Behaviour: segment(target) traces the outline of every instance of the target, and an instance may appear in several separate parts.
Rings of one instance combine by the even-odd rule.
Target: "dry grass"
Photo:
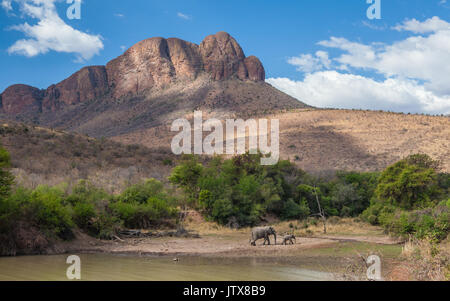
[[[201,214],[196,211],[189,211],[187,215],[185,225],[186,229],[192,230],[198,233],[202,236],[214,236],[219,235],[223,236],[236,235],[248,235],[250,230],[248,228],[236,229],[232,229],[228,227],[222,226],[214,222],[209,222],[204,219]]]
[[[379,171],[411,154],[424,153],[442,162],[443,171],[450,171],[450,118],[430,116],[397,114],[384,112],[340,110],[325,110],[301,109],[272,115],[268,115],[262,118],[280,119],[280,154],[282,159],[290,159],[299,167],[309,172],[322,173],[339,170],[374,171]],[[125,143],[141,143],[149,147],[169,147],[175,133],[170,133],[170,124],[175,116],[171,117],[166,124],[144,128],[114,137],[115,140]],[[221,115],[221,111],[205,111],[204,118],[215,117],[221,119],[231,117],[228,115]]]
[[[413,276],[415,280],[424,281],[450,281],[450,243],[448,239],[447,240],[438,245],[425,240],[418,241],[416,240],[411,240],[406,243],[403,248],[402,255],[403,259],[405,260],[404,269],[407,269],[407,273]]]
[[[359,219],[351,218],[343,218],[333,217],[327,220],[327,236],[337,236],[341,235],[350,236],[366,236],[364,235],[378,236],[383,235],[382,229],[360,221]],[[282,222],[277,224],[276,227],[280,233],[289,233],[293,231],[296,235],[305,237],[312,236],[323,236],[324,234],[322,221],[317,219],[309,219],[306,221],[300,221]]]
[[[361,238],[366,241],[371,241],[383,243],[393,243],[393,241],[388,241],[389,238],[384,234],[382,229],[360,221],[353,218],[332,218],[328,221],[327,228],[327,234],[323,235],[323,225],[320,220],[312,219],[305,221],[290,221],[274,222],[272,225],[276,230],[280,239],[283,235],[293,233],[298,237],[321,237],[319,238],[332,237],[341,238],[351,240],[353,237],[356,240]],[[185,226],[187,229],[195,231],[204,236],[213,235],[225,236],[236,235],[249,235],[251,228],[232,229],[228,227],[222,226],[214,222],[207,222],[197,211],[190,211],[187,216]]]
[[[66,183],[70,186],[81,179],[88,179],[94,184],[113,193],[119,192],[129,183],[136,183],[145,178],[156,178],[163,181],[173,167],[163,164],[168,160],[174,162],[175,158],[171,152],[158,149],[151,150],[141,145],[125,145],[105,139],[96,139],[82,135],[11,122],[0,123],[0,134],[1,144],[11,153],[12,171],[16,178],[17,183],[29,188],[34,188],[40,184],[55,185]]]

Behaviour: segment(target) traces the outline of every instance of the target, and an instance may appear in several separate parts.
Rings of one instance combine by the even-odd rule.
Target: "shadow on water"
[[[81,280],[92,281],[183,281],[309,281],[334,280],[333,274],[307,269],[297,264],[288,264],[274,260],[267,261],[255,258],[240,258],[236,259],[228,258],[182,257],[175,263],[171,257],[146,257],[97,254],[82,254],[81,259]],[[69,266],[66,261],[68,255],[58,255],[56,256],[36,256],[0,258],[0,281],[20,281],[24,280],[51,281],[66,281],[66,271]]]

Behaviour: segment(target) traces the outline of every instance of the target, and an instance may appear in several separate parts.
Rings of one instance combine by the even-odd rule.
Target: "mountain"
[[[259,59],[253,56],[246,57],[243,50],[233,37],[223,31],[205,38],[200,45],[174,38],[151,38],[140,42],[128,49],[124,54],[102,66],[92,66],[86,67],[59,83],[42,90],[24,85],[14,85],[6,89],[0,96],[0,117],[11,120],[29,122],[39,125],[84,133],[97,137],[111,137],[158,125],[174,117],[181,117],[194,110],[200,109],[228,116],[234,115],[248,116],[287,109],[308,107],[295,99],[277,90],[265,82],[265,70]]]
[[[247,57],[235,39],[225,32],[206,37],[200,45],[178,39],[151,38],[137,43],[122,55],[103,66],[87,66],[61,82],[43,90],[24,85],[14,85],[6,89],[0,96],[0,118],[10,125],[12,120],[38,126],[40,132],[44,127],[56,130],[88,135],[95,138],[109,138],[123,146],[138,144],[147,148],[155,157],[166,158],[170,152],[171,139],[176,134],[170,131],[171,122],[182,117],[191,119],[194,110],[202,110],[205,118],[275,118],[280,120],[280,149],[282,158],[292,160],[300,167],[311,172],[323,172],[335,170],[347,170],[370,171],[380,170],[408,155],[421,152],[441,161],[444,171],[450,171],[450,118],[351,110],[323,110],[310,107],[265,83],[265,70],[259,59],[253,56]],[[62,173],[53,172],[53,178],[73,173],[72,178],[79,176],[68,163],[73,161],[94,178],[97,172],[92,164],[97,165],[103,161],[93,158],[95,152],[90,150],[83,161],[67,152],[54,154],[48,149],[64,147],[64,140],[50,140],[40,144],[39,133],[32,137],[13,134],[4,137],[5,145],[17,162],[26,161],[22,149],[29,149],[30,154],[39,153],[39,160],[29,158],[31,163],[23,164],[17,163],[18,169],[32,178],[41,173],[40,164],[60,157]],[[155,170],[163,179],[170,169],[162,163],[165,159],[152,161],[155,168],[138,175],[155,176]],[[44,182],[52,174],[43,167],[44,175],[38,177]],[[130,161],[129,166],[138,168],[141,161]],[[115,160],[110,166],[114,171],[118,168]],[[109,172],[107,168],[98,173],[106,176]],[[78,150],[89,144],[81,141]],[[118,155],[120,159],[131,154]],[[113,153],[113,144],[108,154]],[[125,164],[119,168],[128,169]],[[82,141],[88,138],[76,138]]]

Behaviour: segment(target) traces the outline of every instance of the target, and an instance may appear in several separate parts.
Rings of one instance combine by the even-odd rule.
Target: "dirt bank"
[[[383,234],[381,229],[361,223],[357,223],[350,219],[341,220],[339,224],[329,225],[327,234],[323,234],[320,225],[306,229],[299,229],[300,223],[279,223],[274,225],[279,237],[276,246],[271,236],[272,245],[264,247],[262,240],[258,241],[256,246],[250,246],[249,239],[251,229],[234,230],[206,222],[202,217],[194,212],[190,212],[186,228],[199,234],[200,238],[155,237],[137,238],[124,238],[120,241],[105,241],[94,239],[78,232],[75,240],[57,244],[55,249],[66,252],[96,252],[118,254],[128,254],[170,256],[185,256],[189,255],[202,256],[241,257],[254,256],[265,257],[298,256],[308,250],[325,248],[344,243],[361,243],[377,245],[396,245],[397,241]],[[292,245],[281,245],[283,233],[294,232],[297,237],[296,244]]]

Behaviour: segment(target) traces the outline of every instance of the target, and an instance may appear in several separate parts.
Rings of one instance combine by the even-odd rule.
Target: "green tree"
[[[10,195],[12,186],[14,181],[14,178],[8,169],[10,166],[10,156],[8,152],[0,145],[0,199],[3,199]]]
[[[438,184],[436,171],[428,166],[421,164],[416,165],[408,163],[411,160],[404,159],[388,167],[382,174],[375,192],[378,199],[382,201],[389,202],[398,207],[408,210],[416,208],[425,207],[429,206],[441,193]]]
[[[170,177],[168,178],[171,183],[181,187],[192,201],[197,201],[200,191],[198,184],[198,181],[203,172],[203,165],[199,163],[197,158],[194,156],[186,156],[184,160],[181,163],[181,164],[174,168]]]

